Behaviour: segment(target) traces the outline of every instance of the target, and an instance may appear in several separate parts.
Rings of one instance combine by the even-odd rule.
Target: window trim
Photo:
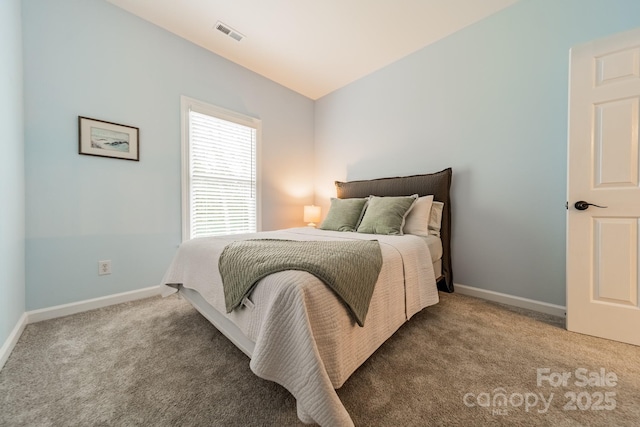
[[[212,116],[220,119],[255,128],[256,132],[256,225],[257,231],[262,231],[262,220],[261,207],[262,203],[261,150],[261,120],[253,117],[248,116],[182,95],[181,100],[181,170],[182,194],[181,198],[182,208],[182,242],[190,240],[191,226],[191,211],[190,189],[191,185],[190,156],[189,112],[193,111]]]

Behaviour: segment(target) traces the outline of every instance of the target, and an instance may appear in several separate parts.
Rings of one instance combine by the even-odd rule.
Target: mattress
[[[443,247],[442,242],[440,238],[434,235],[430,235],[428,236],[420,236],[427,244],[430,252],[430,256],[432,263],[434,263],[442,258],[443,252]]]

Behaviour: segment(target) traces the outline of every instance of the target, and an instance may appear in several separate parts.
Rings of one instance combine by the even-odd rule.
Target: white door
[[[569,112],[567,250],[567,330],[640,345],[639,266],[640,183],[639,172],[640,74],[640,28],[576,47],[571,50]],[[577,209],[575,205],[579,200],[600,206],[585,205],[585,210]]]

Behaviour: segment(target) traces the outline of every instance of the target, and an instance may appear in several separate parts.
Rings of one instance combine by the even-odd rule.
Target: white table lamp
[[[321,207],[313,205],[305,205],[304,208],[304,222],[307,222],[309,227],[316,227],[316,223],[320,222],[321,216]]]

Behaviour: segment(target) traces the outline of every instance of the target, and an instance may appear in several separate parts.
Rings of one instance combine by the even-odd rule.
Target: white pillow
[[[441,223],[444,203],[437,201],[433,201],[429,220],[428,227],[429,234],[440,237]]]
[[[429,235],[429,223],[431,215],[433,199],[434,195],[429,195],[427,196],[419,197],[413,206],[406,218],[403,230],[403,234],[410,234],[422,236],[426,236]]]

